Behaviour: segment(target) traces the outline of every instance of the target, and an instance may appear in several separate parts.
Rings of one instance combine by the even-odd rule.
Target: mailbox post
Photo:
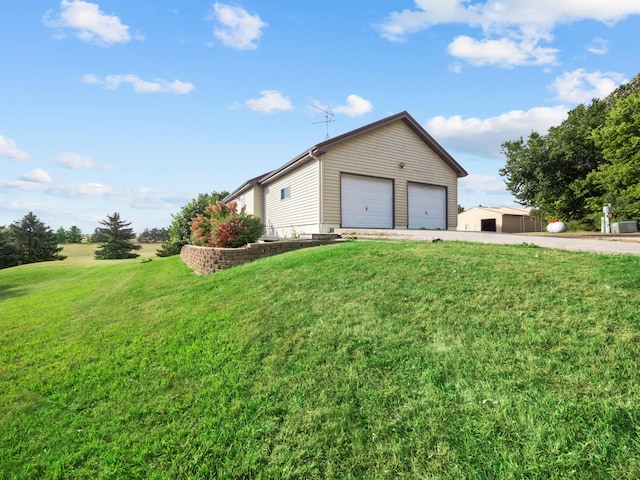
[[[611,233],[610,223],[611,215],[611,204],[609,204],[603,207],[603,209],[604,217],[603,215],[602,227],[601,229],[602,233]]]

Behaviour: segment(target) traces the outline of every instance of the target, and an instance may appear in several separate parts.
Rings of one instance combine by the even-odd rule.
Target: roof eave
[[[317,156],[326,153],[326,150],[320,150],[314,146],[299,155],[279,168],[268,173],[259,180],[259,184],[263,184],[272,181],[288,172],[289,171],[302,165]]]
[[[240,195],[251,189],[251,188],[260,184],[261,179],[265,174],[254,178],[247,181],[235,190],[225,197],[222,201],[226,203],[231,199]]]

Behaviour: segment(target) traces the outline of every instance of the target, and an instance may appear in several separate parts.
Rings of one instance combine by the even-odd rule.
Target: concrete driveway
[[[537,245],[541,247],[566,250],[602,253],[632,254],[640,255],[640,234],[613,235],[575,236],[568,236],[571,234],[548,235],[520,234],[510,234],[486,232],[416,230],[360,229],[336,229],[336,233],[340,233],[344,239],[353,234],[357,238],[400,240],[414,240],[431,241],[438,239],[445,241],[459,241],[495,244],[520,244],[525,243]]]

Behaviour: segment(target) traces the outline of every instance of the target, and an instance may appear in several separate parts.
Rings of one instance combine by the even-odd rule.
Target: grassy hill
[[[561,252],[533,247],[448,243],[403,243],[358,241],[292,252],[207,276],[196,276],[176,257],[152,260],[93,261],[81,245],[66,261],[28,265],[0,271],[0,478],[617,478],[640,478],[640,257]]]

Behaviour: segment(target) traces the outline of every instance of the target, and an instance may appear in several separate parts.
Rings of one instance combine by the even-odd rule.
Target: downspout
[[[314,154],[311,148],[308,153],[309,157],[314,160],[318,162],[319,180],[318,184],[319,186],[319,226],[323,225],[323,172],[322,163],[319,157]],[[325,233],[321,231],[320,233]]]

